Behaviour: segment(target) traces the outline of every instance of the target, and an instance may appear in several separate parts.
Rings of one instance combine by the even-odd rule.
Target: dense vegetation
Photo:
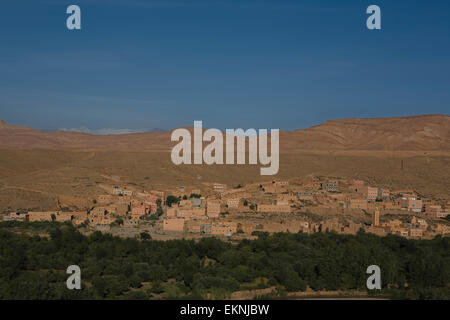
[[[362,232],[355,236],[330,233],[312,234],[260,234],[257,240],[245,240],[236,245],[212,238],[205,238],[197,242],[184,240],[154,241],[147,237],[123,239],[98,232],[85,236],[70,224],[50,223],[14,223],[0,223],[0,299],[108,299],[125,298],[136,299],[159,298],[204,298],[209,294],[215,298],[222,298],[237,290],[277,286],[280,292],[305,290],[307,286],[315,290],[366,290],[366,267],[373,264],[381,266],[383,294],[396,298],[429,299],[450,299],[450,239],[438,237],[432,240],[409,240],[395,236],[380,237]],[[82,268],[82,290],[68,290],[65,283],[68,276],[65,271],[68,266],[76,264]],[[28,233],[43,230],[49,232],[49,238]],[[18,233],[18,228],[26,228],[27,233]]]

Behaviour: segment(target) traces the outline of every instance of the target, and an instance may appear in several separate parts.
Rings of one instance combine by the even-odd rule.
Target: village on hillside
[[[360,229],[381,236],[393,234],[409,238],[432,238],[437,235],[448,235],[450,231],[449,211],[450,203],[449,199],[434,200],[422,197],[413,190],[389,190],[381,187],[371,186],[361,180],[311,176],[282,181],[273,181],[233,186],[217,183],[203,183],[202,188],[183,186],[166,190],[140,190],[136,187],[122,182],[119,176],[111,176],[109,184],[103,183],[99,185],[104,194],[97,195],[90,201],[93,207],[80,211],[69,211],[63,210],[39,212],[35,211],[21,212],[11,212],[3,215],[3,220],[8,221],[14,220],[31,222],[42,221],[72,222],[90,232],[96,230],[124,237],[137,237],[143,233],[147,234],[154,239],[200,238],[206,236],[215,236],[233,241],[255,238],[260,233],[290,232],[295,233],[336,232],[342,234],[356,234]]]

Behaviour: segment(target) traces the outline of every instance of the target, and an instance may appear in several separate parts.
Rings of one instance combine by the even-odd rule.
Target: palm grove
[[[312,290],[366,290],[366,267],[374,264],[380,266],[382,273],[382,290],[375,293],[394,298],[427,299],[450,299],[450,238],[437,237],[432,240],[410,240],[392,235],[380,237],[360,231],[357,235],[339,235],[334,233],[306,234],[279,233],[271,235],[260,233],[257,240],[246,240],[233,244],[213,238],[204,238],[198,241],[186,240],[155,241],[147,237],[123,239],[98,232],[85,236],[70,224],[3,222],[0,226],[0,299],[128,299],[225,298],[235,291],[271,287],[276,288],[275,293],[264,298],[282,298],[286,292],[303,291],[309,286]],[[65,268],[75,264],[81,267],[82,290],[67,290]],[[18,232],[21,228],[48,232],[49,236],[32,235],[32,232]]]

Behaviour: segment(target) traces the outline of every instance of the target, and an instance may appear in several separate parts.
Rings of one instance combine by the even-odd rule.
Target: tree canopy
[[[197,241],[185,240],[154,241],[141,233],[142,241],[132,238],[125,239],[97,232],[84,236],[72,225],[53,222],[47,225],[49,237],[34,236],[9,231],[6,227],[11,225],[0,224],[0,299],[146,299],[167,290],[168,280],[175,281],[179,291],[188,296],[203,296],[207,293],[228,294],[241,288],[245,284],[262,282],[258,279],[266,279],[266,286],[278,286],[287,291],[304,291],[308,286],[314,290],[366,290],[366,267],[374,264],[380,266],[383,290],[388,290],[391,297],[430,299],[441,298],[450,299],[450,238],[439,236],[432,240],[410,240],[392,235],[381,237],[361,232],[356,235],[339,235],[335,233],[298,234],[282,233],[275,234],[259,233],[256,240],[242,240],[236,245],[213,238],[203,238]],[[80,266],[82,274],[82,290],[68,290],[65,285],[67,266],[76,264]],[[151,284],[147,289],[145,283]]]

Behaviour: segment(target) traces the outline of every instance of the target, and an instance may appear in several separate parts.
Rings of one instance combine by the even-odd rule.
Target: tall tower
[[[373,226],[379,226],[379,218],[380,212],[379,208],[375,208],[375,210],[373,218]]]

